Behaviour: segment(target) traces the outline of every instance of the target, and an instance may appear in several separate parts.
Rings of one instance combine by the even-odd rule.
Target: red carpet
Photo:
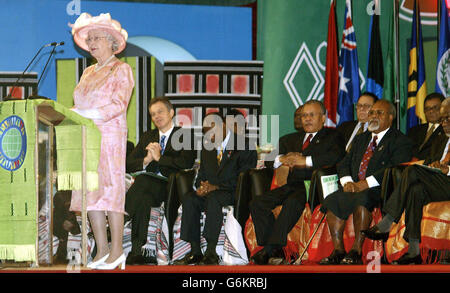
[[[301,265],[297,266],[293,265],[267,266],[248,265],[244,266],[127,266],[125,270],[101,271],[81,268],[80,271],[73,267],[71,272],[64,266],[45,267],[35,268],[5,268],[0,270],[0,273],[65,273],[69,272],[94,273],[150,273],[154,274],[181,273],[198,273],[202,274],[209,273],[241,273],[245,274],[254,273],[267,273],[271,274],[284,273],[292,274],[299,273],[362,273],[373,272],[374,267],[370,268],[365,265],[347,266],[343,265],[330,266],[312,265]],[[438,265],[409,265],[405,266],[391,265],[381,265],[379,273],[450,273],[450,265]]]

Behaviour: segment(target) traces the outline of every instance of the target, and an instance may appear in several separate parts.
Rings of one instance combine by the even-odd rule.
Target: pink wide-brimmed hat
[[[98,16],[93,17],[88,13],[82,13],[78,18],[73,25],[68,24],[72,27],[72,33],[75,43],[81,48],[86,51],[89,51],[88,46],[85,41],[87,37],[89,31],[93,29],[98,29],[103,30],[112,35],[116,40],[118,44],[118,49],[113,53],[115,54],[119,53],[125,49],[128,36],[128,34],[126,30],[122,28],[121,24],[116,20],[112,19],[109,13],[102,13]]]

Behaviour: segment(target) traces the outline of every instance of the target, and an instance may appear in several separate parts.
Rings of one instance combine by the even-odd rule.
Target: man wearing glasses
[[[321,260],[319,264],[362,264],[362,247],[365,237],[359,232],[368,228],[372,219],[371,211],[379,204],[381,187],[385,169],[410,160],[412,144],[406,136],[391,126],[396,114],[394,105],[386,100],[378,100],[369,111],[369,120],[368,131],[356,137],[352,147],[341,162],[337,166],[340,185],[338,190],[326,197],[321,207],[321,212],[326,213],[328,226],[330,231],[334,249],[331,255]],[[355,240],[351,249],[347,254],[344,247],[343,234],[346,220],[353,213],[353,222],[355,234]]]
[[[356,135],[360,134],[366,131],[368,126],[368,122],[369,118],[368,113],[371,108],[378,99],[377,96],[372,93],[368,92],[364,92],[359,98],[356,107],[356,112],[357,120],[351,121],[347,121],[341,124],[337,127],[337,131],[340,132],[346,144],[345,151],[349,152],[353,141]]]
[[[427,123],[420,124],[410,129],[407,134],[413,143],[413,157],[422,160],[428,157],[430,153],[432,144],[433,144],[434,140],[440,140],[440,136],[446,136],[442,128],[439,123],[440,117],[440,109],[441,103],[445,98],[442,94],[438,93],[431,93],[425,98],[424,103],[424,111]]]
[[[400,184],[395,188],[384,209],[385,215],[379,223],[366,231],[362,231],[368,238],[376,240],[388,238],[390,228],[393,221],[398,222],[403,212],[405,212],[406,222],[406,229],[403,237],[409,243],[408,252],[395,262],[397,264],[418,264],[422,263],[419,247],[421,236],[420,232],[423,206],[431,202],[450,201],[450,173],[449,169],[450,155],[450,98],[447,98],[442,102],[440,110],[441,116],[440,122],[445,134],[438,139],[434,140],[431,149],[429,157],[422,163],[425,165],[412,165],[407,167],[403,172]],[[427,168],[427,166],[434,168],[434,169]]]

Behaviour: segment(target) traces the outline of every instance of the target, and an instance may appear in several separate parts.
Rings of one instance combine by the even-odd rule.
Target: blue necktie
[[[161,156],[164,152],[165,146],[165,140],[166,136],[164,135],[162,135],[160,139],[161,152]]]

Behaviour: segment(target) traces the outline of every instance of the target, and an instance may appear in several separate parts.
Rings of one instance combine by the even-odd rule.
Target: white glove
[[[92,109],[84,109],[72,108],[71,110],[84,117],[90,119],[103,119],[102,115],[100,113],[96,108]]]

